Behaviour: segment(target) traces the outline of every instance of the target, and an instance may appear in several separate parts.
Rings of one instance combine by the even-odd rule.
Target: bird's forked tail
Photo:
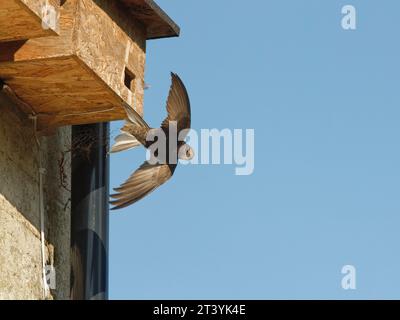
[[[110,153],[115,153],[131,149],[141,145],[138,139],[132,134],[128,132],[127,128],[132,127],[137,127],[145,129],[149,129],[148,125],[139,114],[128,105],[124,105],[127,116],[126,122],[125,126],[121,129],[121,133],[115,139],[115,144],[111,148]]]

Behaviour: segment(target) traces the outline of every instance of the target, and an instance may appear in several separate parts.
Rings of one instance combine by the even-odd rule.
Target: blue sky
[[[255,129],[255,173],[250,176],[234,176],[234,165],[212,165],[180,166],[172,180],[148,197],[132,206],[111,215],[110,246],[110,299],[345,299],[400,298],[400,150],[399,146],[400,126],[400,44],[398,40],[400,1],[316,0],[257,0],[244,3],[238,0],[200,1],[157,0],[159,4],[182,28],[181,38],[148,42],[146,81],[151,85],[145,96],[145,120],[157,127],[166,115],[165,103],[170,83],[169,71],[176,71],[186,83],[192,103],[193,128],[248,128]],[[118,186],[144,161],[145,153],[141,148],[112,156],[111,186]],[[357,8],[357,31],[344,31],[341,27],[341,8],[349,3]],[[341,288],[341,267],[348,264],[355,265],[357,272],[357,289],[346,291]],[[121,124],[117,122],[111,126],[115,131]]]

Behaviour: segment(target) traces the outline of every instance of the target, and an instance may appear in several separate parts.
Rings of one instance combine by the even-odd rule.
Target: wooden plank
[[[146,27],[147,39],[156,39],[170,37],[175,37],[179,36],[180,32],[180,27],[152,0],[120,0],[123,4],[129,8],[131,14],[135,19],[139,21]]]
[[[39,130],[66,125],[92,123],[125,119],[125,112],[123,106],[124,101],[97,76],[83,67],[76,57],[72,56],[58,59],[45,59],[33,61],[6,63],[0,64],[0,76],[9,87],[11,87],[16,97],[31,107],[38,116],[38,124]]]
[[[102,0],[80,0],[77,18],[78,23],[76,27],[76,55],[89,69],[88,71],[94,72],[103,79],[105,83],[130,105],[136,108],[139,113],[143,113],[145,58],[145,31],[141,25],[129,18],[114,1]],[[127,69],[133,75],[135,83],[131,91],[125,84],[125,73]]]
[[[60,9],[59,32],[58,36],[50,36],[37,38],[26,40],[0,43],[0,63],[4,62],[34,60],[50,58],[54,58],[68,56],[74,54],[75,45],[74,40],[75,27],[76,23],[77,5],[77,0],[70,0],[65,2]]]
[[[120,1],[98,0],[69,0],[62,3],[60,9],[59,34],[26,40],[0,42],[0,77],[12,90],[16,98],[33,110],[22,111],[31,114],[38,114],[38,129],[49,130],[59,126],[94,123],[125,119],[124,104],[132,105],[139,114],[143,115],[144,77],[146,54],[146,38],[177,36],[180,30],[173,22],[152,0],[125,0],[129,5],[129,11]],[[22,1],[30,8],[40,3],[36,0],[11,0]],[[136,18],[132,20],[132,11]]]
[[[61,5],[60,36],[52,36],[20,41],[0,43],[0,76],[19,98],[33,108],[38,115],[38,123],[40,128],[118,120],[125,118],[124,103],[134,106],[139,113],[143,114],[143,91],[126,87],[124,80],[126,70],[135,75],[135,79],[143,88],[145,60],[145,30],[139,22],[129,20],[129,15],[113,2],[106,0],[70,0]]]
[[[39,5],[39,1],[35,0],[0,0],[0,41],[14,41],[53,35],[57,35],[57,31],[50,28],[43,28],[41,16],[41,8]],[[59,0],[51,0],[56,10],[59,8]]]

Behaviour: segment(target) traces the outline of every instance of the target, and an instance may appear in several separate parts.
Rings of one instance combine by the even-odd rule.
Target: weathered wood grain
[[[75,56],[55,59],[46,59],[24,62],[15,62],[7,64],[0,64],[0,75],[12,89],[16,97],[20,99],[33,108],[34,112],[38,117],[38,126],[40,130],[49,127],[56,127],[73,124],[92,123],[122,119],[125,113],[122,107],[123,100],[93,73],[88,71]]]
[[[134,18],[142,23],[146,28],[146,35],[147,39],[156,39],[168,37],[174,37],[179,36],[180,32],[180,27],[152,0],[119,0],[129,8],[131,14]]]
[[[143,0],[134,2],[147,10],[139,11],[148,18],[139,17],[132,20],[132,10],[127,10],[120,1],[96,0],[65,0],[60,2],[59,11],[60,15],[58,35],[13,41],[0,42],[0,77],[13,91],[18,98],[31,107],[38,116],[38,125],[41,130],[62,126],[120,120],[125,117],[124,104],[130,104],[139,114],[143,115],[144,81],[146,54],[146,40],[149,36],[149,30],[158,26],[165,26],[165,21],[160,18],[161,11],[153,12],[149,4],[153,1]],[[24,2],[27,7],[36,8],[31,2],[38,4],[41,0],[14,0]],[[127,74],[131,81],[124,81]]]
[[[27,39],[52,35],[57,34],[57,29],[43,28],[42,23],[42,6],[44,2],[43,0],[0,0],[0,41],[11,41]],[[60,4],[60,0],[48,0],[49,4],[53,5],[54,9],[58,12]]]

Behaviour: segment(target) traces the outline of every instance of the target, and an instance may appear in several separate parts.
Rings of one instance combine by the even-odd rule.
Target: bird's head
[[[193,159],[194,157],[194,152],[192,148],[187,144],[185,143],[179,148],[178,155],[179,159],[183,160],[187,160],[188,161]]]

